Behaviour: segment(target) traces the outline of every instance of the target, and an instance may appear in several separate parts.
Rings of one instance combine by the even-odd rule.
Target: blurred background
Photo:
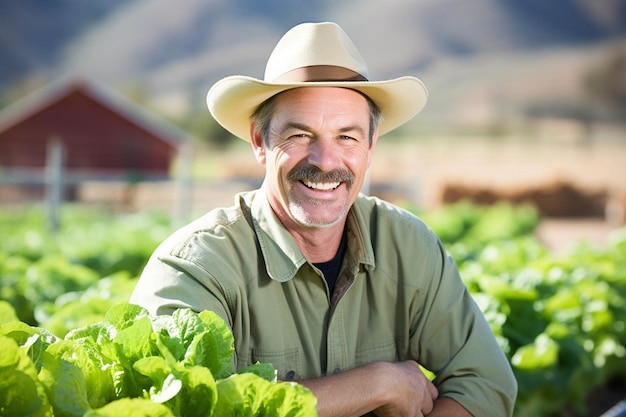
[[[36,182],[39,170],[51,159],[51,137],[63,145],[65,181],[74,187],[62,190],[64,197],[92,200],[118,199],[129,208],[161,207],[181,213],[196,213],[231,201],[233,191],[257,186],[263,174],[244,143],[231,137],[213,121],[205,106],[205,93],[216,80],[235,73],[262,78],[265,62],[281,34],[302,21],[336,21],[349,33],[368,63],[372,80],[411,74],[423,79],[430,92],[430,100],[422,114],[383,141],[370,174],[370,193],[393,199],[403,199],[426,209],[463,198],[533,200],[547,216],[603,219],[612,225],[624,223],[626,132],[626,0],[561,0],[556,2],[492,0],[360,1],[269,1],[153,0],[27,0],[0,3],[0,165],[4,171],[0,202],[15,201],[30,197],[14,185]],[[176,189],[186,203],[172,201],[176,193],[167,182],[136,185],[144,180],[184,178],[195,185]],[[118,114],[111,120],[85,108],[93,105]],[[109,127],[122,121],[135,124],[142,132]],[[132,191],[113,182],[120,179],[135,184]],[[606,225],[596,222],[597,231]]]
[[[407,125],[380,139],[364,191],[395,202],[422,215],[449,248],[511,362],[521,385],[516,417],[596,417],[623,398],[626,384],[626,61],[626,0],[345,0],[340,2],[327,0],[0,0],[0,315],[0,323],[16,319],[48,329],[59,335],[101,319],[111,305],[126,301],[151,251],[177,226],[217,206],[231,205],[235,193],[259,187],[264,174],[246,142],[232,137],[212,119],[205,106],[205,94],[214,82],[233,73],[263,78],[264,65],[278,39],[291,27],[304,21],[335,21],[345,29],[365,58],[373,81],[413,74],[423,80],[431,95],[424,111]],[[10,303],[12,319],[2,307]]]

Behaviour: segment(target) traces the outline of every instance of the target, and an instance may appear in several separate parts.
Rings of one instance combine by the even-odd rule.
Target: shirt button
[[[295,376],[295,371],[293,370],[289,370],[285,375],[285,380],[293,380]]]

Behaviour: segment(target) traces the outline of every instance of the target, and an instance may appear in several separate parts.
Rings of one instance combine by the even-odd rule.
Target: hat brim
[[[286,83],[280,84],[265,82],[255,78],[246,76],[229,76],[215,83],[208,92],[206,99],[209,110],[214,118],[226,129],[234,135],[246,141],[250,141],[250,128],[251,116],[258,106],[266,100],[277,94],[291,89],[303,87],[335,87],[348,88],[359,91],[373,100],[380,108],[382,115],[382,120],[379,126],[379,136],[389,132],[405,123],[418,114],[426,104],[428,93],[423,83],[416,77],[406,76],[384,81],[343,81]]]

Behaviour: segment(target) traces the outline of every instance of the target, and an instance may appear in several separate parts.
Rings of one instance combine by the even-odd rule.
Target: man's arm
[[[318,416],[323,417],[332,417],[361,416],[373,411],[379,417],[395,416],[406,417],[441,416],[453,417],[457,416],[462,417],[471,416],[466,410],[453,400],[446,398],[437,399],[437,389],[425,376],[415,361],[407,361],[397,363],[377,362],[330,376],[302,381],[297,381],[307,387],[316,395],[318,402]]]
[[[432,412],[425,416],[432,417],[473,417],[466,409],[453,399],[446,397],[442,397],[437,399]]]

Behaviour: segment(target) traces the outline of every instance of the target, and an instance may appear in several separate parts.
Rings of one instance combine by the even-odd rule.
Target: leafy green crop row
[[[99,292],[103,300],[125,301],[134,283],[130,282],[137,277],[150,254],[172,229],[166,217],[155,214],[114,216],[100,211],[83,209],[73,206],[63,207],[61,221],[62,227],[59,233],[51,234],[46,229],[44,212],[40,206],[17,212],[13,210],[0,211],[0,230],[4,231],[0,244],[0,298],[12,304],[21,320],[32,325],[40,325],[48,321],[60,307],[79,298],[97,299]],[[92,306],[101,315],[113,304],[105,301],[100,307]],[[61,335],[76,326],[71,325],[65,329],[55,328]],[[89,293],[83,294],[87,289],[91,289]]]
[[[207,311],[197,314],[187,310],[179,310],[171,316],[151,317],[143,308],[127,304],[119,304],[108,310],[102,321],[72,331],[62,340],[43,329],[32,327],[18,321],[10,321],[0,326],[0,408],[1,416],[62,416],[117,417],[121,415],[146,416],[274,416],[307,417],[316,414],[316,400],[312,393],[301,385],[276,381],[274,368],[269,364],[257,364],[232,374],[233,338],[229,328],[217,314]]]
[[[483,209],[464,202],[433,213],[424,214],[424,219],[436,229],[457,261],[464,280],[486,316],[502,348],[509,358],[520,385],[515,417],[562,416],[564,410],[584,412],[590,391],[613,380],[626,381],[626,229],[619,230],[605,247],[598,247],[586,242],[579,242],[569,253],[559,256],[550,253],[532,234],[539,219],[533,207],[514,207],[502,203]]]
[[[555,256],[532,235],[540,219],[533,207],[499,204],[485,208],[461,202],[433,212],[418,213],[440,236],[458,263],[464,280],[485,314],[502,348],[510,360],[519,383],[519,394],[515,417],[554,417],[563,415],[564,410],[583,411],[589,392],[613,379],[626,380],[626,230],[615,234],[611,242],[602,248],[582,243],[565,255]],[[0,243],[0,299],[8,301],[14,308],[18,320],[47,329],[57,336],[73,339],[80,333],[77,329],[107,323],[106,312],[126,302],[140,270],[154,248],[173,228],[161,217],[150,215],[109,217],[69,207],[64,209],[63,228],[57,237],[43,233],[43,216],[39,210],[24,211],[20,216],[0,213],[0,226],[7,236]],[[159,383],[132,393],[142,398],[164,387]],[[117,399],[111,406],[130,410]],[[83,375],[89,371],[79,366]],[[41,369],[34,369],[42,379]]]

